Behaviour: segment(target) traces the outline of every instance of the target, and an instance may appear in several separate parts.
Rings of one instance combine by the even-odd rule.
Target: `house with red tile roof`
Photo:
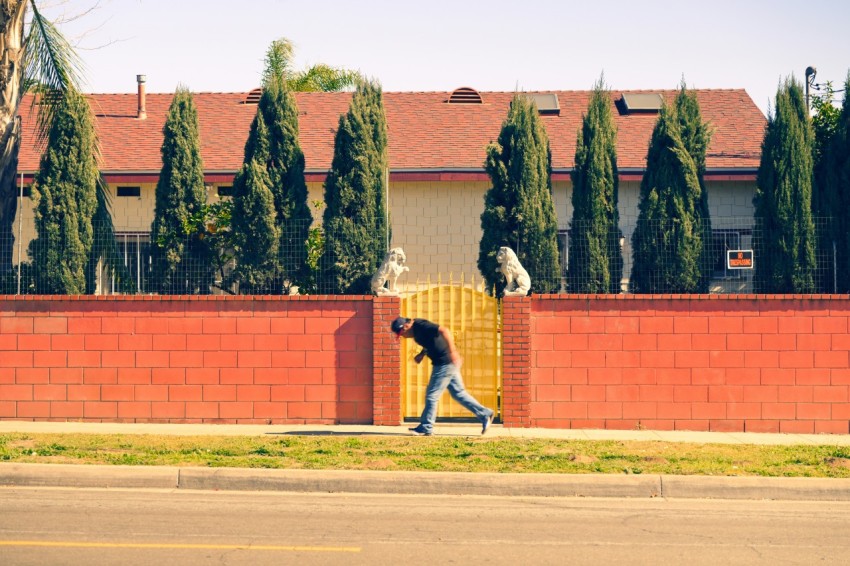
[[[485,146],[497,139],[514,92],[481,92],[465,87],[452,92],[387,92],[383,94],[388,126],[389,194],[393,247],[404,247],[411,272],[398,281],[400,285],[448,274],[481,280],[477,267],[480,219],[489,180],[484,170]],[[89,94],[101,147],[100,168],[110,186],[114,225],[127,255],[144,255],[154,211],[154,192],[161,165],[162,130],[173,94],[147,93],[141,81],[136,94]],[[711,123],[713,134],[706,161],[706,179],[713,225],[726,238],[725,229],[746,239],[746,229],[738,230],[739,223],[748,226],[752,216],[752,200],[766,118],[743,89],[700,89],[695,91],[705,120]],[[194,93],[199,118],[201,147],[210,201],[226,193],[243,161],[244,147],[260,91],[245,93]],[[625,256],[637,216],[639,188],[651,133],[657,118],[657,106],[644,106],[649,99],[672,101],[678,91],[611,91],[617,130],[620,181],[619,208]],[[591,93],[587,91],[529,91],[522,94],[535,97],[551,143],[553,193],[561,236],[566,242],[572,213],[570,173],[573,167],[577,133]],[[310,201],[323,199],[323,183],[331,164],[335,131],[352,98],[351,92],[321,93],[295,93],[299,111],[300,143],[305,156]],[[18,169],[24,184],[30,183],[37,169],[42,148],[33,145],[35,121],[26,99],[22,107],[23,140]],[[26,243],[33,235],[32,207],[25,200],[20,208]]]

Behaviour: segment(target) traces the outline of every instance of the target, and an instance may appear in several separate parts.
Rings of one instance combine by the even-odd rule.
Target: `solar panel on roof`
[[[624,93],[622,96],[622,103],[627,113],[636,112],[659,112],[664,102],[662,95],[655,93],[634,93],[628,94]]]
[[[551,93],[543,93],[541,94],[525,94],[526,98],[530,99],[535,103],[540,114],[559,114],[560,110],[558,97],[557,94]]]

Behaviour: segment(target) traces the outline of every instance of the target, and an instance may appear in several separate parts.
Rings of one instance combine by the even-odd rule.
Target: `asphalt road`
[[[221,564],[225,565],[308,564],[559,564],[707,564],[846,564],[850,546],[846,533],[850,520],[850,502],[744,501],[698,499],[531,497],[323,493],[142,489],[0,487],[0,561],[4,566],[53,565]]]

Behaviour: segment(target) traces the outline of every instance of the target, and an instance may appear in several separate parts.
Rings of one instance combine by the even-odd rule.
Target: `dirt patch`
[[[394,469],[397,467],[395,462],[391,459],[387,459],[383,459],[371,460],[365,463],[365,468],[369,470],[385,470]]]
[[[488,454],[474,454],[469,457],[469,460],[474,461],[493,461],[494,459],[495,458]]]
[[[570,461],[572,461],[581,464],[588,464],[597,462],[598,458],[588,455],[582,454],[578,454],[570,457]]]
[[[61,455],[54,455],[45,457],[39,460],[40,463],[61,464],[75,464],[80,462],[80,460]]]
[[[7,448],[15,450],[30,450],[36,447],[36,442],[33,440],[20,440],[18,441],[13,441],[8,443]]]
[[[850,468],[850,458],[834,457],[830,457],[825,459],[825,463],[830,466],[836,468]]]

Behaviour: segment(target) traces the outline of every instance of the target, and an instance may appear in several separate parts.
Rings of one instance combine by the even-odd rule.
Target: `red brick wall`
[[[396,297],[375,297],[374,302],[374,317],[373,322],[374,350],[373,423],[377,425],[395,426],[402,422],[400,365],[400,346],[395,336],[390,329],[391,322],[400,314],[400,299]]]
[[[0,298],[0,419],[154,422],[265,423],[371,423],[373,416],[373,297],[24,297],[4,296]]]
[[[156,422],[369,424],[394,425],[401,423],[399,345],[387,328],[401,306],[396,297],[4,297],[0,297],[0,419]],[[850,433],[850,296],[585,296],[545,295],[505,299],[503,306],[504,365],[501,414],[504,425],[564,428],[628,428],[782,432]]]
[[[531,382],[532,369],[530,363],[532,358],[531,345],[531,297],[504,297],[502,304],[503,361],[501,416],[502,424],[511,427],[531,427],[531,412],[533,388]]]
[[[819,433],[848,433],[850,420],[850,299],[847,295],[814,297],[792,296],[616,296],[598,297],[545,295],[531,299],[530,427],[583,428]]]

